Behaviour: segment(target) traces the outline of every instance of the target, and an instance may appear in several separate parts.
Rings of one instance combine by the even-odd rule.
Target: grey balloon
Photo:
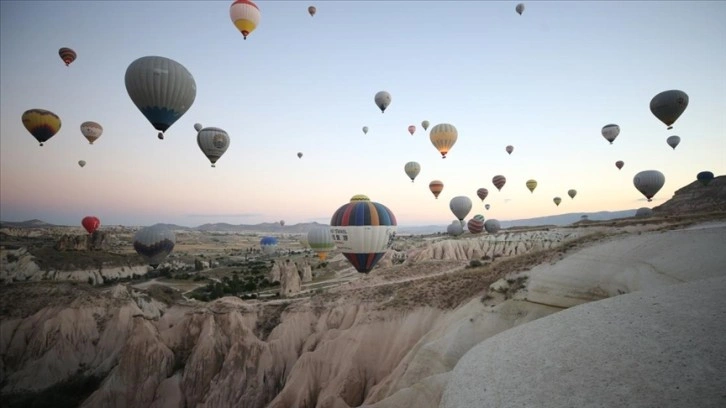
[[[197,142],[199,147],[212,164],[211,167],[216,167],[216,163],[226,151],[228,148],[230,143],[230,139],[226,131],[222,129],[214,127],[208,127],[200,130],[197,136]]]
[[[653,216],[653,210],[647,207],[642,207],[638,209],[637,208],[635,215],[636,218],[648,218]]]
[[[452,236],[458,236],[464,233],[463,227],[460,221],[458,220],[454,220],[447,228],[447,233]]]
[[[193,103],[196,96],[196,83],[190,72],[181,64],[168,58],[157,56],[146,56],[133,61],[126,70],[125,77],[125,85],[129,96],[136,106],[159,133],[159,139],[163,139],[164,132],[186,113]]]
[[[385,91],[380,91],[375,95],[374,100],[375,104],[380,108],[383,114],[387,108],[390,104],[392,100],[392,98],[389,92]]]
[[[645,170],[647,171],[642,171],[636,174],[633,180],[634,187],[646,197],[648,202],[652,201],[652,199],[663,186],[665,182],[665,176],[660,171],[654,170]]]
[[[680,144],[681,138],[678,136],[675,135],[668,137],[666,141],[668,145],[672,147],[675,151],[675,148]]]
[[[650,109],[653,115],[661,121],[667,126],[667,129],[672,129],[672,124],[683,114],[689,103],[689,97],[685,92],[678,90],[669,90],[660,93],[653,97],[650,103]]]
[[[452,212],[461,222],[466,217],[471,210],[472,206],[472,202],[470,198],[466,196],[456,196],[451,199],[449,205]]]
[[[515,11],[521,16],[525,9],[525,7],[523,3],[518,3],[515,9]]]
[[[148,264],[155,268],[172,252],[176,242],[174,232],[161,224],[157,224],[153,226],[143,228],[137,231],[134,237],[133,246],[137,253],[142,256]]]
[[[486,233],[495,234],[500,231],[501,227],[500,223],[498,220],[494,219],[488,219],[490,220],[486,220],[484,224],[484,229],[488,232]]]

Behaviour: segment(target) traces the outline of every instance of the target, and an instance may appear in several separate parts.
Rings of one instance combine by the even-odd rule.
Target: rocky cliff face
[[[55,246],[55,249],[59,251],[98,251],[106,249],[105,240],[106,242],[106,233],[102,231],[95,231],[91,234],[81,235],[72,235],[66,234],[60,237]]]
[[[666,215],[689,214],[699,212],[707,212],[726,211],[726,176],[717,176],[707,186],[703,186],[700,182],[695,181],[675,191],[673,197],[667,202],[652,208],[656,215]]]

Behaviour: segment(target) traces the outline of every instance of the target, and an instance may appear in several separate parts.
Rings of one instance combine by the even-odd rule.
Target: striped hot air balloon
[[[444,187],[444,183],[439,180],[434,180],[429,183],[429,188],[432,193],[435,197],[437,199],[439,195],[442,191]]]
[[[481,233],[484,229],[485,218],[482,214],[478,214],[468,221],[467,226],[469,232],[473,234],[477,234]]]
[[[47,110],[41,109],[31,109],[24,112],[21,118],[24,126],[30,133],[38,141],[40,146],[41,146],[58,132],[61,127],[61,121],[58,115]]]
[[[395,238],[397,222],[393,213],[385,205],[368,200],[352,200],[336,210],[331,219],[330,226],[330,232],[334,242],[358,272],[369,273],[391,246]]]
[[[483,202],[486,198],[488,195],[488,190],[485,188],[479,188],[477,191],[477,195],[482,201]]]
[[[316,227],[310,230],[307,235],[307,244],[318,256],[321,261],[325,261],[327,254],[335,248],[335,243],[332,238],[330,228],[322,226],[320,227]]]
[[[506,178],[502,175],[497,175],[493,177],[492,182],[499,192],[500,191],[506,183]]]
[[[62,59],[66,66],[69,66],[72,62],[76,60],[77,56],[76,52],[72,49],[71,48],[63,47],[64,48],[60,48],[58,52],[61,59]]]

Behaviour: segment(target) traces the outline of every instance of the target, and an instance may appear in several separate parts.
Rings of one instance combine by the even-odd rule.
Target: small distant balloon
[[[514,147],[511,145],[507,145],[505,149],[508,154],[511,155],[512,151],[513,153]]]
[[[559,197],[555,197],[554,196],[553,201],[558,207],[561,202],[563,200]]]
[[[530,179],[525,183],[527,187],[532,194],[534,190],[535,190],[538,184],[536,180],[532,179]]]
[[[506,178],[502,175],[497,175],[493,177],[492,182],[499,192],[500,191],[506,183]]]
[[[455,126],[447,123],[442,123],[434,126],[430,133],[430,141],[441,154],[442,158],[446,158],[446,156],[458,139],[458,132]]]
[[[392,100],[390,93],[386,91],[380,91],[375,94],[374,99],[376,106],[380,109],[383,114],[387,108],[390,104]]]
[[[198,146],[211,163],[211,167],[216,167],[216,163],[226,151],[230,144],[230,138],[226,131],[222,129],[214,127],[207,127],[198,131],[197,140]]]
[[[368,133],[369,128],[366,126],[365,125],[362,129],[363,133],[366,134]]]
[[[435,197],[437,199],[439,195],[442,191],[444,187],[444,183],[438,180],[434,180],[429,183],[429,188],[432,193]]]
[[[452,236],[458,236],[464,233],[463,227],[460,221],[458,220],[454,220],[447,228],[447,233]]]
[[[681,140],[679,136],[674,135],[669,137],[668,137],[666,141],[669,146],[671,146],[675,151],[675,149],[679,144]]]
[[[407,176],[411,179],[412,183],[413,183],[418,174],[420,173],[421,167],[419,163],[414,161],[409,162],[404,165],[404,170]]]
[[[486,221],[485,220],[484,226],[485,230],[490,234],[495,234],[500,231],[501,227],[500,223],[498,220],[494,219],[490,219]]]
[[[297,155],[298,158],[302,158],[303,157],[303,153],[302,152],[298,152]]]
[[[477,195],[482,201],[483,202],[486,198],[488,195],[488,190],[485,188],[479,188],[476,193],[477,193]]]
[[[408,125],[408,131],[412,136],[415,132],[416,128],[414,125],[410,125],[409,127]]]
[[[515,8],[515,11],[521,16],[525,9],[525,7],[523,3],[519,3]]]
[[[82,169],[86,164],[86,161],[84,160],[80,160],[79,159],[78,164]]]
[[[138,230],[134,236],[133,246],[137,253],[142,256],[149,265],[156,269],[161,262],[172,252],[175,245],[176,239],[174,232],[161,224],[156,225]]]
[[[99,228],[100,224],[100,220],[98,217],[92,216],[87,216],[83,218],[81,223],[85,230],[90,234],[92,234]]]
[[[198,132],[202,130],[203,126],[199,123],[195,123],[194,125],[194,129]]]
[[[31,109],[24,112],[21,118],[24,126],[30,133],[37,140],[41,146],[58,132],[61,127],[61,120],[55,113],[42,109]]]
[[[82,134],[89,142],[89,144],[93,144],[103,133],[103,127],[99,124],[95,122],[91,121],[86,121],[81,124],[80,129]]]
[[[490,210],[491,206],[490,204],[485,204],[485,208],[486,210]]]
[[[613,141],[616,139],[620,132],[620,128],[619,125],[613,124],[607,124],[609,125],[606,125],[601,129],[601,133],[604,138],[613,145]]]
[[[620,160],[615,162],[615,166],[619,169],[622,169],[624,165],[624,162]]]
[[[316,7],[314,6],[309,6],[308,9],[308,13],[311,15],[309,16],[314,16],[316,13]]]
[[[678,90],[669,90],[660,93],[653,97],[650,103],[650,109],[653,115],[667,126],[668,131],[674,127],[672,126],[683,113],[689,104],[689,97],[685,92]]]
[[[423,120],[421,124],[424,130],[426,131],[428,129],[429,125],[430,124],[428,120]]]
[[[577,194],[577,191],[575,189],[571,189],[566,193],[572,198],[570,199],[574,199]]]
[[[76,60],[77,56],[76,52],[72,49],[71,48],[63,47],[64,48],[60,48],[58,52],[61,59],[62,59],[66,66],[69,66],[72,62]]]
[[[663,186],[665,182],[665,176],[660,171],[654,170],[645,170],[647,171],[642,171],[636,174],[633,180],[634,187],[646,197],[648,202],[652,202],[652,199]]]
[[[708,171],[702,171],[697,174],[697,179],[703,186],[707,186],[714,178],[714,174],[712,172]]]

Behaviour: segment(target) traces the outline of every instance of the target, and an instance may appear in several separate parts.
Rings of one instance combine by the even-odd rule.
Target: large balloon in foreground
[[[404,165],[404,170],[407,176],[411,179],[411,180],[413,184],[414,180],[420,172],[421,168],[420,164],[414,161],[409,162]]]
[[[493,177],[492,182],[499,192],[500,191],[506,183],[506,178],[502,175],[497,175]]]
[[[312,16],[314,16],[316,13],[316,7],[314,6],[309,6],[308,9],[308,13]]]
[[[604,126],[601,130],[601,134],[611,145],[615,139],[616,139],[620,132],[620,128],[619,125],[613,124],[609,124]]]
[[[523,15],[522,14],[525,9],[525,7],[523,3],[519,3],[515,8],[515,10],[519,15]]]
[[[458,131],[453,125],[446,123],[442,123],[434,126],[430,132],[430,141],[441,154],[442,158],[446,158],[446,155],[456,142],[458,138]]]
[[[369,273],[391,246],[395,237],[397,222],[393,212],[382,204],[368,200],[366,201],[352,201],[339,207],[332,216],[330,224],[330,230],[333,240],[338,248],[356,269],[359,273]]]
[[[408,131],[412,136],[415,132],[416,128],[414,125],[410,125],[409,127],[408,125]]]
[[[484,223],[484,227],[487,232],[491,234],[496,234],[501,228],[500,222],[498,220],[494,219],[489,219]]]
[[[577,193],[577,191],[575,189],[569,189],[567,193],[573,200]]]
[[[675,149],[679,144],[681,140],[679,136],[674,135],[669,137],[668,137],[666,141],[669,146],[671,146],[675,151]]]
[[[390,104],[392,100],[391,94],[386,91],[380,91],[375,94],[374,99],[375,104],[380,109],[383,114],[387,108]]]
[[[457,196],[453,198],[449,202],[450,209],[457,219],[463,222],[464,219],[468,214],[471,210],[472,206],[472,201],[466,196]]]
[[[531,179],[526,182],[526,186],[530,191],[532,194],[535,189],[536,189],[537,185],[538,184],[536,180],[532,179]]]
[[[41,146],[61,129],[61,120],[55,113],[41,109],[31,109],[24,112],[21,118],[24,126],[36,139],[40,144]]]
[[[663,186],[665,182],[665,176],[660,171],[654,170],[645,170],[647,171],[642,171],[636,174],[633,180],[634,187],[646,197],[648,202],[652,201],[652,199]]]
[[[261,17],[261,12],[256,4],[249,0],[237,0],[232,3],[229,11],[231,20],[237,29],[242,34],[245,41],[249,34],[253,32],[259,24]]]
[[[554,196],[553,201],[558,207],[561,202],[563,200],[559,197],[555,197]]]
[[[84,160],[79,160],[78,163],[81,168],[82,168],[86,165],[86,161]]]
[[[328,227],[321,226],[319,227],[315,227],[308,232],[307,237],[307,243],[313,251],[315,251],[318,256],[320,261],[324,261],[326,258],[328,253],[334,249],[335,249],[335,244],[332,238],[330,228]]]
[[[508,154],[511,155],[512,151],[513,153],[514,147],[511,145],[507,145],[505,149]]]
[[[366,134],[368,133],[369,128],[366,126],[365,125],[362,129],[363,133]]]
[[[486,198],[488,195],[488,190],[485,188],[479,188],[476,193],[477,193],[477,195],[482,201],[483,202]]]
[[[69,66],[72,62],[76,60],[77,56],[76,52],[72,49],[71,48],[63,47],[64,48],[60,48],[58,52],[61,59],[62,59],[66,66]]]
[[[470,233],[475,234],[481,233],[484,229],[485,218],[482,214],[477,214],[471,219],[467,222],[467,227]]]
[[[624,167],[624,162],[620,160],[618,161],[616,161],[615,165],[618,169],[622,169],[623,165]]]
[[[91,121],[87,121],[80,124],[80,129],[82,134],[89,142],[89,144],[93,144],[103,133],[103,127],[96,122]]]
[[[427,130],[430,124],[428,120],[423,120],[421,124],[425,131]]]
[[[132,101],[152,125],[159,131],[158,138],[163,139],[163,133],[188,111],[194,102],[196,95],[196,83],[190,72],[181,64],[168,58],[157,56],[146,56],[133,61],[126,70],[125,77],[125,83],[127,91]]]
[[[439,195],[442,191],[444,187],[444,183],[438,180],[434,180],[429,183],[429,188],[432,193],[435,197],[437,199]]]
[[[87,216],[83,218],[81,223],[85,230],[90,234],[94,232],[99,228],[100,224],[100,219],[94,216]]]
[[[460,221],[458,220],[454,220],[447,228],[447,233],[452,236],[458,236],[462,234],[464,232],[463,227]]]
[[[278,242],[277,238],[273,237],[265,236],[267,237],[263,237],[260,241],[260,247],[263,253],[268,255],[274,253],[278,245]]]
[[[697,174],[697,179],[703,186],[707,186],[714,178],[714,174],[712,172],[708,171],[702,171]]]
[[[650,109],[653,115],[665,124],[669,130],[673,128],[672,124],[680,117],[687,107],[689,103],[689,97],[685,92],[678,90],[669,90],[660,93],[653,97],[650,103]]]
[[[226,131],[222,129],[214,127],[206,127],[198,131],[197,138],[198,146],[211,163],[211,167],[216,167],[216,163],[226,151],[228,148],[230,143],[230,139]]]
[[[144,258],[147,263],[155,269],[172,251],[175,245],[176,238],[174,232],[163,225],[158,224],[153,226],[143,228],[137,231],[134,237],[133,245],[136,252]]]

